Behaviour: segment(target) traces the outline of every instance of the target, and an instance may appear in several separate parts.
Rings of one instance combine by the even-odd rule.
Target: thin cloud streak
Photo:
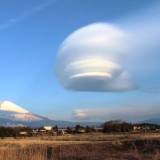
[[[55,0],[48,0],[47,2],[43,3],[40,4],[30,9],[26,10],[20,15],[16,17],[12,18],[8,20],[4,23],[0,24],[0,30],[3,30],[8,28],[27,18],[35,14],[44,10],[48,7],[55,3],[57,1]]]
[[[159,71],[159,67],[160,67],[159,63],[157,60],[160,56],[159,50],[160,50],[160,20],[159,22],[160,14],[160,3],[158,2],[151,6],[140,11],[127,16],[126,18],[122,19],[121,18],[121,22],[119,21],[120,26],[128,33],[129,33],[130,38],[128,40],[129,52],[130,52],[124,64],[128,71],[132,75],[138,75],[144,78],[145,76],[147,77],[153,77],[152,80],[153,79],[157,79]],[[146,84],[141,83],[140,86],[140,91],[147,92],[159,92],[160,87],[159,83],[154,81],[154,83],[145,85]],[[154,78],[153,73],[155,73],[155,77]]]
[[[132,122],[136,121],[140,121],[156,117],[159,117],[160,113],[160,109],[158,105],[150,105],[150,106],[146,104],[147,105],[139,105],[139,107],[133,105],[131,106],[122,107],[114,108],[116,107],[108,108],[104,108],[86,109],[77,109],[73,111],[73,117],[78,120],[89,120],[93,121],[94,120],[101,121],[114,120],[118,119],[126,121],[132,121]],[[154,110],[153,108],[154,106]]]

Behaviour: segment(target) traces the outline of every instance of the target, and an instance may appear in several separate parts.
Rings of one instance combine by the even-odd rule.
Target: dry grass
[[[114,135],[92,134],[89,135],[70,135],[58,137],[43,137],[39,138],[11,139],[6,139],[0,140],[0,160],[160,160],[160,134],[142,134],[136,135],[138,134],[130,135],[129,134],[123,135]]]

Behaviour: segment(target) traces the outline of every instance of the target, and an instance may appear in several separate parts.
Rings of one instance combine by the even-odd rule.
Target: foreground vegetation
[[[58,126],[44,126],[39,128],[19,127],[0,127],[0,160],[160,160],[160,125],[143,123],[141,124],[132,124],[120,121],[110,121],[105,123],[97,129],[96,127],[82,126],[78,125],[74,127],[70,128],[58,128]]]
[[[0,160],[160,160],[160,134],[156,133],[145,133],[131,134],[125,133],[127,134],[109,134],[97,133],[92,134],[81,134],[50,137],[39,137],[27,138],[19,139],[7,138],[0,140]]]

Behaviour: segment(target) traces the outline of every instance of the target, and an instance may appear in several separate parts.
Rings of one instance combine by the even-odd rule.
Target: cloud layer
[[[79,29],[67,37],[60,47],[58,55],[57,64],[58,77],[61,83],[65,88],[70,90],[87,91],[125,91],[133,89],[135,87],[128,73],[123,67],[121,62],[122,62],[126,55],[127,50],[126,45],[127,38],[127,34],[119,28],[113,25],[104,23],[95,23],[90,25],[89,25]]]
[[[131,105],[133,106],[127,107],[109,108],[104,108],[86,109],[76,109],[73,113],[74,118],[80,120],[102,121],[113,120],[117,119],[127,121],[139,121],[148,119],[152,118],[159,117],[160,113],[160,110],[159,105],[154,105],[154,109],[153,110],[153,105],[139,105],[139,107],[135,106]]]

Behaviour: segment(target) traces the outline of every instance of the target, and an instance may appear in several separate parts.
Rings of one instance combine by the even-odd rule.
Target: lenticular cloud
[[[67,37],[61,45],[59,51],[57,61],[57,69],[58,77],[61,83],[65,88],[70,90],[85,91],[125,91],[133,89],[134,87],[129,75],[123,67],[122,63],[125,58],[127,50],[126,45],[127,38],[127,34],[117,27],[116,26],[104,23],[95,23],[79,29]]]

